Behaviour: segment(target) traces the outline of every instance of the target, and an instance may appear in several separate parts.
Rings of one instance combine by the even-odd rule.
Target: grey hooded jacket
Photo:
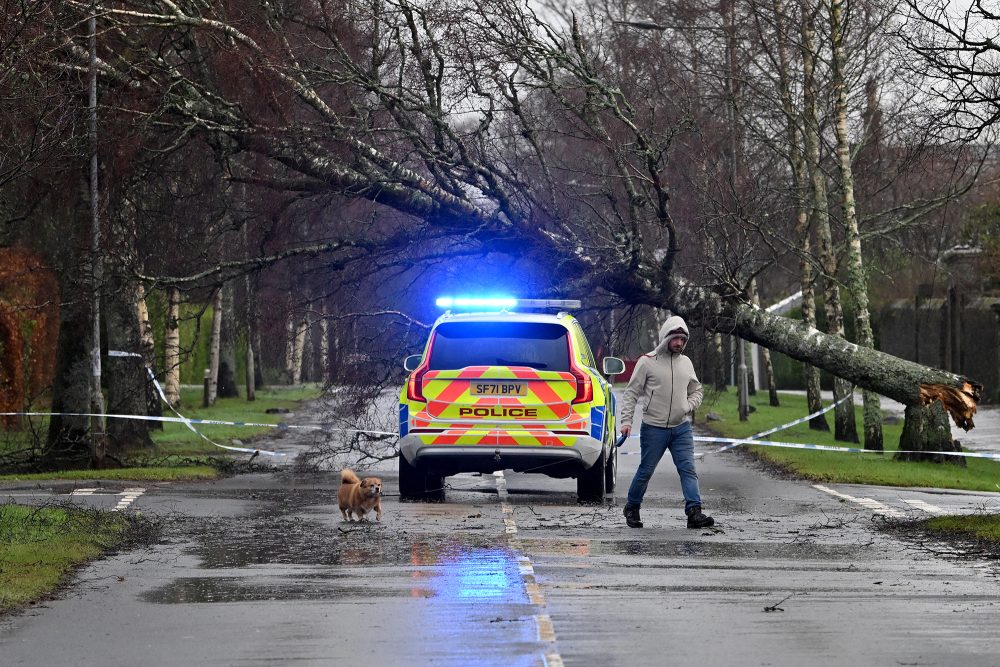
[[[700,405],[703,399],[702,385],[697,377],[690,359],[681,353],[671,353],[667,345],[672,337],[668,333],[679,329],[688,337],[688,329],[683,319],[677,315],[668,318],[659,331],[660,342],[653,351],[639,359],[624,392],[619,422],[621,426],[631,426],[637,401],[642,395],[647,400],[643,419],[644,423],[659,427],[674,427],[688,421],[691,415]]]

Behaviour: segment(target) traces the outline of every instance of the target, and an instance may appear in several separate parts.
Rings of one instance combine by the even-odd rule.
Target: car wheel
[[[610,452],[605,470],[605,489],[606,493],[613,493],[616,487],[618,450],[613,444],[610,447]]]
[[[444,500],[443,477],[439,475],[429,474],[410,464],[401,453],[399,459],[399,483],[400,499],[404,501],[423,501],[427,500],[440,501]]]
[[[577,479],[577,485],[578,497],[581,502],[591,502],[604,503],[607,460],[607,448],[603,447],[599,457],[591,467],[581,472]]]

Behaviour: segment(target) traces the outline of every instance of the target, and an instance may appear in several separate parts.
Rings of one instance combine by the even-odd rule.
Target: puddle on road
[[[462,552],[493,547],[497,543],[494,535],[473,533],[465,534],[444,533],[436,540],[428,533],[412,533],[376,524],[324,523],[296,517],[263,516],[238,519],[198,522],[186,531],[197,543],[187,551],[198,557],[205,569],[238,568],[271,564],[282,565],[345,566],[426,564],[454,560]]]
[[[163,604],[218,603],[272,601],[300,601],[400,597],[431,597],[435,595],[434,590],[415,587],[395,589],[372,587],[366,579],[354,586],[331,582],[281,579],[265,582],[239,577],[196,577],[177,579],[167,585],[145,593],[141,596],[144,601]]]
[[[440,598],[443,602],[521,604],[527,600],[520,576],[516,553],[504,547],[477,547],[450,541],[436,545],[425,542],[409,544],[408,559],[393,564],[400,567],[387,573],[386,569],[346,568],[324,572],[305,574],[290,570],[287,576],[271,574],[262,577],[250,569],[246,576],[190,577],[177,579],[142,596],[148,602],[170,604],[235,602],[362,599],[395,597],[412,598]],[[371,565],[370,560],[357,565]]]
[[[184,551],[198,558],[203,571],[227,570],[226,575],[181,578],[142,596],[148,602],[173,604],[188,603],[318,600],[331,601],[369,597],[437,598],[460,603],[481,601],[519,603],[526,601],[515,552],[504,546],[497,546],[497,534],[442,532],[438,534],[411,532],[383,525],[313,521],[308,514],[292,516],[270,510],[255,516],[227,519],[179,521],[180,531],[195,542]],[[303,574],[302,568],[321,568]]]

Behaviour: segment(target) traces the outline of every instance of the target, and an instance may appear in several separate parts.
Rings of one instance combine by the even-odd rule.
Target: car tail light
[[[572,402],[573,404],[582,403],[587,403],[593,401],[593,385],[590,376],[575,364],[571,364],[571,373],[576,377],[577,392],[575,397]]]
[[[410,375],[407,382],[407,398],[411,401],[426,402],[423,393],[423,386],[422,388],[423,377],[429,369],[429,364],[433,339],[432,339],[422,362]]]
[[[570,363],[570,371],[576,379],[577,391],[576,395],[572,401],[573,404],[593,402],[593,384],[590,375],[576,363],[576,357],[573,349],[572,342],[568,340]]]

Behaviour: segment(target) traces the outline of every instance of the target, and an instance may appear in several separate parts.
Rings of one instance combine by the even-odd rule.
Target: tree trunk
[[[140,326],[141,351],[144,364],[155,377],[156,374],[156,365],[155,342],[147,305],[144,288],[140,285],[138,291],[137,313]],[[162,416],[162,407],[160,397],[148,373],[145,374],[147,407],[146,414],[153,416]],[[147,428],[151,430],[163,430],[163,422],[147,422]]]
[[[109,282],[104,308],[109,352],[105,374],[108,388],[108,410],[110,414],[135,415],[146,415],[148,406],[147,397],[148,378],[142,356],[135,356],[142,348],[142,335],[138,312],[138,291],[135,283],[114,275]],[[153,448],[146,421],[127,419],[108,419],[108,454],[120,454],[129,450]]]
[[[63,415],[58,413],[94,413],[95,401],[103,414],[103,396],[92,397],[94,363],[94,309],[96,302],[92,294],[97,290],[88,255],[82,259],[76,255],[76,248],[89,242],[85,233],[80,238],[68,239],[66,245],[55,248],[56,264],[61,267],[57,272],[61,297],[60,317],[51,410],[55,415],[51,418],[43,460],[47,467],[61,467],[65,465],[79,465],[95,458],[95,442],[103,447],[104,429],[103,420]],[[91,194],[88,181],[82,177],[78,197],[66,215],[75,223],[72,228],[93,231],[89,206]],[[96,364],[101,363],[98,354]]]
[[[802,37],[805,159],[812,186],[813,203],[811,216],[816,230],[819,244],[820,263],[824,272],[825,307],[827,322],[827,332],[844,338],[843,316],[837,279],[837,264],[832,242],[826,181],[820,154],[820,124],[817,109],[818,86],[815,73],[815,32],[812,19],[808,16],[802,16]],[[857,442],[857,437],[853,399],[843,400],[854,389],[843,378],[834,377],[834,400],[839,401],[835,413],[835,438],[842,441]]]
[[[905,421],[899,444],[900,452],[895,455],[895,460],[904,461],[929,461],[939,463],[949,463],[964,467],[968,464],[964,457],[918,453],[906,453],[906,451],[962,451],[959,442],[951,437],[950,425],[948,421],[948,416],[941,401],[935,401],[927,406],[907,406],[904,416]]]
[[[649,284],[649,299],[671,309],[694,324],[721,331],[731,331],[737,336],[781,352],[797,360],[819,366],[847,381],[908,405],[926,405],[940,400],[957,425],[967,430],[974,427],[973,419],[983,386],[962,375],[928,367],[889,355],[870,348],[862,348],[842,338],[807,327],[801,322],[776,315],[742,302],[716,299],[705,290],[675,277],[668,282],[670,290],[665,296]],[[704,303],[713,299],[720,302],[711,319],[706,321]]]
[[[290,309],[287,316],[286,325],[285,373],[289,384],[294,384],[294,368],[295,354],[296,332],[296,321],[294,312]]]
[[[802,320],[811,330],[816,328],[814,284],[810,237],[811,233],[807,185],[810,181],[804,156],[804,130],[796,121],[803,120],[794,102],[792,66],[789,52],[793,41],[790,37],[793,28],[782,0],[773,0],[772,5],[777,31],[778,74],[782,106],[786,121],[785,127],[789,166],[796,195],[797,217],[795,233],[800,242],[800,287],[802,294]],[[812,414],[819,411],[822,406],[819,369],[809,364],[803,364],[803,370],[808,412]],[[812,430],[830,431],[825,416],[821,414],[810,419],[809,426]],[[811,63],[809,77],[813,76]]]
[[[709,332],[711,337],[711,345],[715,362],[713,366],[714,380],[715,389],[718,391],[727,391],[727,372],[726,374],[727,363],[723,346],[723,338],[721,333],[715,332]]]
[[[248,402],[255,401],[256,396],[255,377],[255,361],[251,334],[248,332],[246,343],[246,365],[245,378],[247,397]]]
[[[802,294],[802,322],[809,330],[815,330],[817,325],[814,287],[812,265],[808,259],[810,252],[810,242],[808,229],[806,229],[802,238],[802,259],[800,263]],[[820,369],[811,364],[803,364],[804,381],[806,386],[807,408],[809,414],[818,413],[822,408],[822,402],[820,376]],[[809,429],[825,432],[830,430],[825,414],[818,414],[809,420]],[[800,210],[800,222],[807,217],[807,212]]]
[[[220,362],[221,329],[222,317],[222,288],[215,290],[212,307],[213,311],[212,328],[210,341],[209,380],[207,401],[209,405],[214,405],[217,399]]]
[[[64,416],[59,413],[85,414],[90,412],[91,357],[92,341],[91,304],[86,293],[76,281],[62,279],[60,283],[60,293],[77,296],[63,301],[61,306],[56,368],[53,388],[52,411],[55,415],[50,419],[47,444],[44,456],[46,464],[57,467],[67,463],[81,463],[87,460],[90,450],[90,425],[87,417]]]
[[[320,336],[320,352],[319,356],[320,378],[324,386],[330,385],[331,380],[329,355],[330,347],[330,332],[329,321],[327,317],[327,309],[325,301],[322,307],[322,318],[320,322],[321,335]]]
[[[244,312],[246,320],[246,370],[245,377],[247,401],[251,402],[256,400],[256,389],[257,361],[255,353],[254,344],[257,334],[256,296],[253,279],[247,274],[244,281],[245,289],[245,307]],[[244,238],[246,235],[246,227],[244,227]]]
[[[177,407],[180,403],[180,334],[179,330],[180,302],[180,292],[175,286],[168,289],[168,299],[165,340],[165,368],[164,393],[171,406]]]
[[[855,201],[854,182],[847,123],[848,119],[847,96],[844,68],[845,63],[844,44],[844,0],[831,0],[830,8],[831,44],[835,113],[836,154],[841,176],[842,203],[847,242],[848,288],[854,301],[858,342],[862,347],[874,348],[874,339],[870,320],[868,294],[868,281],[863,264],[861,241]],[[869,390],[863,390],[864,449],[883,451],[882,419],[879,396]]]
[[[221,290],[221,310],[219,367],[218,374],[217,397],[228,398],[238,397],[239,393],[236,378],[236,327],[233,290],[231,284],[226,284]]]
[[[306,319],[304,317],[299,319],[295,329],[295,334],[293,340],[292,363],[291,384],[296,385],[301,384],[302,380],[303,363],[308,326]]]
[[[773,366],[771,360],[770,351],[767,347],[757,346],[765,373],[769,396],[769,405],[773,407],[780,406],[776,388]],[[750,287],[752,302],[756,307],[760,308],[760,298],[756,278],[751,280]]]

